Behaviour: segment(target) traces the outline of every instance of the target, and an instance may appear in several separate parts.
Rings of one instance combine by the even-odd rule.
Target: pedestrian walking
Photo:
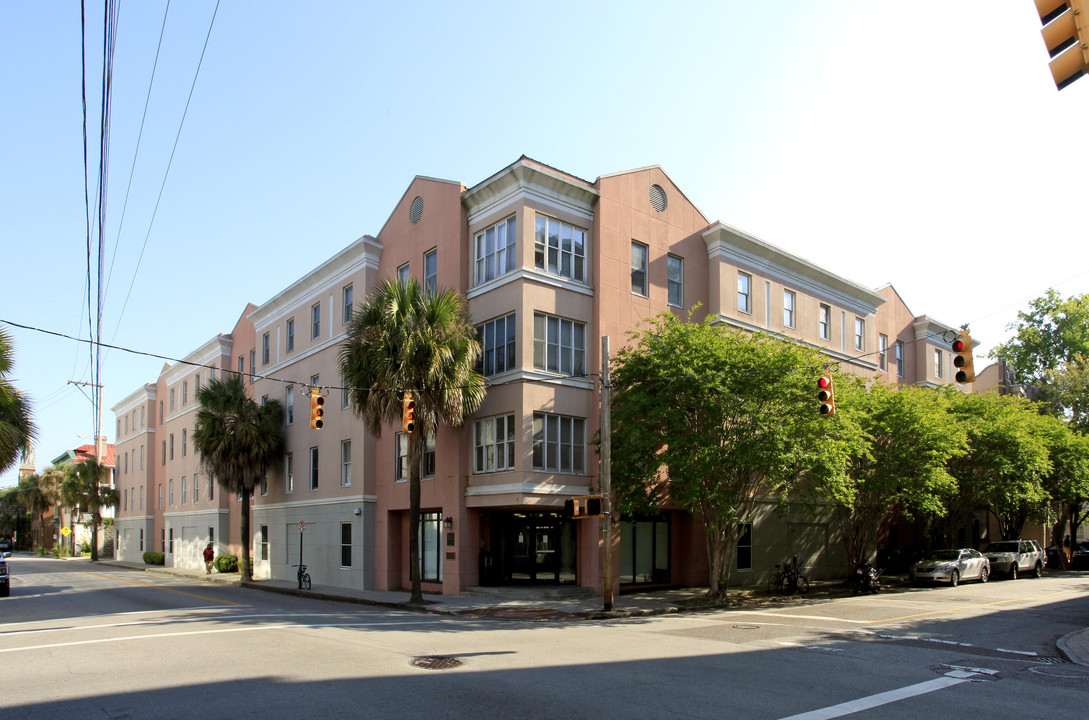
[[[203,557],[205,562],[206,574],[211,574],[214,556],[213,544],[209,542],[203,552]]]

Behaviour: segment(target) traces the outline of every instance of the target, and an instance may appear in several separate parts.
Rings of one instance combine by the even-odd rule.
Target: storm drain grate
[[[760,625],[739,624],[737,625],[733,625],[733,629],[739,629],[748,630],[759,629]]]
[[[447,656],[423,656],[414,658],[411,663],[415,667],[431,670],[445,670],[460,667],[463,663],[459,658]]]
[[[1043,664],[1067,664],[1068,661],[1064,658],[1056,657],[1037,657],[1033,659],[1035,662]]]

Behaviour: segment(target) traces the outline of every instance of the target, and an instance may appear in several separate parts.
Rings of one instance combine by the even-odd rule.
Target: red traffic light
[[[954,377],[957,383],[966,384],[974,381],[974,366],[972,352],[972,342],[968,330],[962,330],[951,344],[951,348],[954,354],[953,365],[958,369]]]
[[[835,408],[834,387],[832,377],[829,373],[818,378],[817,384],[818,390],[817,397],[819,404],[819,413],[822,415],[830,415],[835,414]]]

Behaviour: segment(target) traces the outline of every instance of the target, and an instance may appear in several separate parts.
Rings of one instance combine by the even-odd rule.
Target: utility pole
[[[92,400],[94,424],[93,447],[93,454],[96,468],[100,469],[102,460],[101,434],[103,385],[96,383],[68,380],[69,384],[84,387],[94,387],[97,391],[97,398]],[[92,559],[97,560],[98,526],[92,518]],[[75,556],[75,547],[74,543],[75,535],[75,520],[74,515],[71,522],[72,528],[72,534],[68,537],[72,538],[71,553]],[[94,491],[97,503],[99,492],[100,475],[96,471],[94,481]],[[96,516],[98,511],[94,511]]]
[[[612,518],[613,506],[611,494],[611,395],[609,375],[610,355],[609,336],[602,336],[601,439],[601,467],[600,484],[604,502],[603,513],[603,585],[604,611],[612,611],[614,606],[613,597],[613,573],[612,569],[613,551],[613,541]]]

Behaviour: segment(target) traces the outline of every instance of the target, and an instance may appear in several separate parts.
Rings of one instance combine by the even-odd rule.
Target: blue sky
[[[1089,292],[1085,163],[1089,78],[1055,91],[1031,0],[980,5],[930,2],[551,2],[529,10],[518,3],[221,2],[190,0],[170,5],[153,86],[148,94],[166,3],[121,2],[116,43],[105,239],[109,279],[102,324],[104,343],[181,358],[218,333],[230,331],[247,302],[261,303],[361,235],[377,233],[416,174],[475,184],[524,154],[583,178],[659,164],[709,219],[728,223],[870,288],[893,282],[912,310],[952,325],[970,324],[984,351],[1007,338],[1006,324],[1050,286],[1067,296]],[[0,242],[7,271],[0,286],[0,320],[87,339],[86,211],[84,201],[79,2],[0,0]],[[91,402],[70,380],[90,379],[87,345],[8,325],[16,350],[15,384],[31,395],[41,435],[35,459],[39,468],[92,435]],[[104,431],[114,441],[112,405],[157,376],[165,361],[113,350],[103,357]],[[88,105],[91,153],[97,154],[103,8],[88,3]],[[213,13],[215,18],[195,86],[193,82]],[[169,283],[157,282],[151,268],[168,268]],[[0,475],[0,486],[15,484],[15,469]]]

